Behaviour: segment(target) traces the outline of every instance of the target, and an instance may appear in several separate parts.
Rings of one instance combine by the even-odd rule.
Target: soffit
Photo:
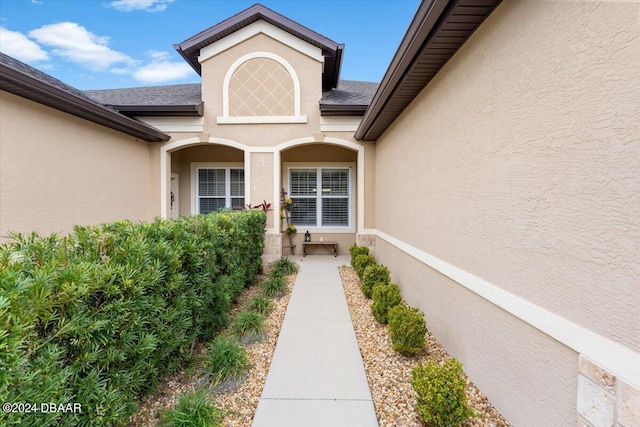
[[[372,101],[355,136],[358,140],[376,141],[384,132],[425,87],[499,4],[502,0],[430,0],[421,4]]]

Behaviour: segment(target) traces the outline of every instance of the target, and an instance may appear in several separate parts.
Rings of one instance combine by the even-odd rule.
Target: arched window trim
[[[268,52],[252,52],[241,57],[234,62],[228,70],[225,76],[223,84],[223,116],[217,118],[217,124],[235,124],[278,123],[307,123],[307,117],[300,115],[300,83],[297,75],[290,63],[283,58],[275,54]],[[294,89],[294,116],[229,116],[229,85],[232,77],[238,67],[248,61],[256,58],[266,58],[274,60],[282,65],[289,73],[293,81]]]

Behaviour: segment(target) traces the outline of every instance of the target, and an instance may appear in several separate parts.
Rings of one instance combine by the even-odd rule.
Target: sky
[[[82,90],[164,85],[199,82],[199,77],[175,50],[173,46],[249,7],[258,1],[186,0],[0,0],[0,51],[26,63],[70,85]],[[345,46],[341,75],[342,79],[380,82],[419,5],[419,0],[319,1],[291,0],[270,1],[262,0],[263,5]]]

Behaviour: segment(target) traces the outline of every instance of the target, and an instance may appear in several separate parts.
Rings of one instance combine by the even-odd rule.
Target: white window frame
[[[291,162],[282,164],[285,173],[284,188],[287,193],[287,197],[291,197],[290,192],[290,182],[291,176],[290,171],[293,169],[316,169],[320,180],[321,178],[321,169],[349,169],[348,182],[348,205],[349,213],[347,226],[322,226],[321,218],[322,212],[322,195],[315,196],[319,199],[317,204],[316,221],[317,226],[297,226],[298,232],[303,234],[308,230],[311,234],[316,233],[356,233],[356,187],[355,183],[356,171],[356,164],[348,162],[341,163],[325,162],[306,163]],[[321,180],[317,181],[320,186]]]
[[[231,208],[231,207],[230,174],[231,169],[239,169],[246,170],[243,163],[228,163],[206,162],[191,162],[191,212],[193,216],[199,214],[200,208],[200,198],[198,194],[198,180],[199,182],[198,171],[201,169],[221,169],[225,170],[225,208]],[[247,203],[246,197],[247,191],[247,175],[245,170],[245,182],[244,181],[245,189],[243,196],[245,204]]]

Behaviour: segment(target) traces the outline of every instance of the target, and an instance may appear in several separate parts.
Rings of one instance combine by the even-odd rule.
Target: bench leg
[[[337,257],[337,245],[334,245],[334,257]]]

